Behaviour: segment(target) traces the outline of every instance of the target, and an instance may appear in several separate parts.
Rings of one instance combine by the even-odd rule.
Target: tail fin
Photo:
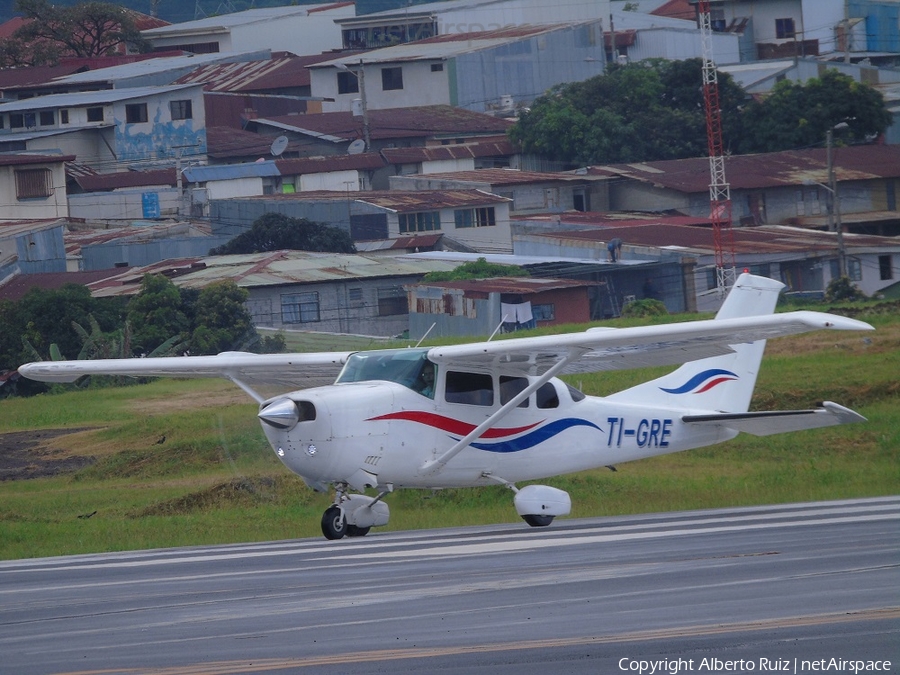
[[[735,353],[688,362],[670,374],[609,396],[607,400],[735,413],[748,411],[765,346],[765,339],[751,343],[732,345]],[[716,316],[716,320],[772,314],[784,284],[774,280],[745,273],[739,277]]]

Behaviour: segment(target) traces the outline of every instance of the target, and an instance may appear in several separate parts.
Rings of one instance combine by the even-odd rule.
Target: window
[[[359,82],[357,77],[354,73],[346,71],[339,71],[337,74],[337,80],[338,94],[344,94],[359,93]]]
[[[63,109],[61,110],[60,111],[60,124],[68,124],[69,122],[69,112],[67,109]]]
[[[90,122],[102,122],[104,118],[103,107],[91,107],[86,109],[87,121]]]
[[[893,279],[892,259],[892,255],[882,255],[878,257],[879,265],[880,280],[889,280]]]
[[[144,123],[148,121],[147,103],[139,103],[137,104],[126,104],[125,108],[126,118],[126,123]]]
[[[431,67],[431,72],[441,72],[445,69],[443,63],[433,63],[435,64],[431,64],[430,69]]]
[[[552,382],[547,382],[538,389],[536,396],[537,407],[543,409],[557,408],[559,405],[559,399],[557,391]]]
[[[348,291],[348,301],[351,307],[361,307],[363,304],[363,288],[350,288]]]
[[[28,169],[15,171],[16,191],[17,199],[34,199],[50,197],[53,194],[52,173],[50,169]]]
[[[410,233],[432,231],[441,229],[440,218],[440,213],[436,211],[431,212],[422,212],[402,214],[399,215],[399,230],[401,234]]]
[[[48,111],[41,111],[39,114],[39,122],[41,126],[50,126],[55,125],[55,115],[54,111],[50,110]]]
[[[549,304],[532,304],[532,313],[535,321],[552,321],[555,317],[555,305],[551,303]]]
[[[776,28],[776,39],[791,39],[795,37],[795,27],[793,18],[783,18],[775,20]]]
[[[381,70],[382,78],[382,86],[383,90],[403,90],[402,67],[394,67],[392,68],[384,68]]]
[[[24,117],[23,113],[11,113],[9,116],[10,129],[22,128],[25,126]]]
[[[448,403],[455,403],[471,405],[488,406],[493,405],[494,395],[491,375],[486,374],[448,371],[446,376],[445,399]]]
[[[848,258],[847,260],[848,276],[851,281],[862,281],[862,268],[861,261],[857,258]],[[836,277],[840,274],[836,273],[831,276]]]
[[[192,100],[172,100],[170,103],[171,120],[181,120],[192,119]]]
[[[523,377],[501,376],[499,380],[500,388],[500,399],[501,405],[505,405],[528,386],[528,382],[527,378]],[[527,396],[523,401],[519,403],[517,407],[524,408],[529,407]]]
[[[495,211],[494,207],[483,207],[481,208],[456,210],[454,213],[455,225],[456,229],[465,228],[492,226],[496,225]]]
[[[401,286],[377,288],[378,316],[385,316],[409,314],[408,302],[406,293]]]
[[[317,292],[305,292],[307,293],[287,294],[281,296],[282,322],[286,324],[293,323],[301,323],[316,322],[320,320],[319,311],[319,298]]]

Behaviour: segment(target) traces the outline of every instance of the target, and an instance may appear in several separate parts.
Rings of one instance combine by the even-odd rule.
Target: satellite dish
[[[276,157],[281,155],[285,150],[288,146],[289,140],[286,136],[278,136],[273,142],[271,146],[271,154]]]
[[[348,145],[347,153],[350,155],[354,155],[359,154],[365,151],[366,147],[365,141],[362,139],[356,139]]]

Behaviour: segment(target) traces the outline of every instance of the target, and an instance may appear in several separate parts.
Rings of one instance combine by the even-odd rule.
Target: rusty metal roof
[[[714,250],[713,231],[709,228],[681,225],[648,224],[637,226],[548,233],[534,233],[532,235],[562,240],[594,242],[599,246],[618,236],[626,245],[639,245],[662,248],[676,248],[701,254],[711,254]],[[837,234],[833,232],[812,231],[788,226],[767,225],[765,226],[731,228],[734,238],[734,249],[737,254],[796,253],[823,251],[835,252],[837,244]],[[846,248],[900,247],[900,242],[896,238],[845,233],[843,237]]]
[[[310,85],[310,75],[307,66],[333,58],[333,55],[324,55],[298,56],[284,52],[280,52],[272,55],[272,59],[246,62],[207,64],[176,80],[177,84],[195,83],[204,84],[205,91],[224,92],[238,92],[265,91]]]
[[[451,159],[457,159],[511,155],[517,152],[511,142],[504,138],[499,138],[495,140],[483,140],[462,144],[400,148],[383,148],[380,153],[392,164],[414,163]]]
[[[350,170],[369,170],[381,168],[385,165],[385,160],[377,153],[371,152],[354,155],[336,155],[324,157],[315,157],[292,159],[275,159],[275,165],[282,176]]]
[[[771,187],[796,186],[814,182],[827,183],[827,161],[825,149],[808,149],[761,154],[728,156],[725,161],[726,174],[732,189],[759,189]],[[660,187],[688,193],[708,192],[710,179],[708,157],[663,161],[588,167],[588,174],[634,179]],[[900,146],[884,145],[867,145],[834,148],[834,163],[836,178],[839,182],[880,178],[900,178]]]
[[[70,162],[76,159],[76,155],[44,154],[35,153],[31,154],[6,154],[0,153],[0,166],[13,166],[26,165]]]
[[[445,180],[495,186],[553,182],[582,182],[586,180],[596,180],[599,176],[589,175],[578,175],[570,173],[551,173],[528,171],[506,168],[489,168],[467,171],[461,171],[423,174],[418,176],[424,180]]]
[[[109,191],[122,188],[161,185],[175,186],[177,181],[175,168],[141,171],[124,171],[113,173],[85,175],[76,175],[72,176],[81,188],[87,191]]]
[[[218,256],[165,261],[144,267],[131,269],[119,275],[88,285],[94,296],[130,295],[138,292],[143,275],[147,273],[164,273],[179,287],[202,288],[221,280],[232,280],[239,286],[245,288],[311,283],[323,283],[345,280],[417,276],[433,271],[450,271],[456,267],[456,263],[433,260],[415,260],[407,258],[350,254],[317,253],[292,250],[243,255]]]
[[[408,213],[446,208],[456,208],[481,206],[512,201],[507,198],[477,189],[461,190],[402,191],[398,190],[370,191],[350,191],[349,198],[354,201],[366,203],[398,213]],[[252,200],[303,201],[347,201],[348,191],[304,191],[294,193],[254,196],[241,198]]]

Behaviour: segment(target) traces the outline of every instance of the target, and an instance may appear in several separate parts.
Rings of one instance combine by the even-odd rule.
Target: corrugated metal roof
[[[691,226],[650,224],[633,227],[627,227],[547,233],[533,233],[534,236],[560,240],[595,242],[599,246],[618,236],[626,245],[639,245],[663,248],[677,248],[704,254],[712,254],[714,250],[712,229]],[[735,252],[739,254],[798,253],[821,251],[835,252],[837,248],[837,233],[805,230],[800,228],[766,225],[768,226],[732,228]],[[889,237],[844,233],[843,238],[847,249],[858,247],[869,248],[883,246],[900,247],[900,241]]]
[[[66,162],[75,161],[76,155],[48,154],[4,154],[0,153],[0,166],[10,166],[25,165],[42,164]]]
[[[0,300],[18,301],[24,297],[27,292],[34,288],[39,288],[47,290],[57,290],[70,283],[85,285],[107,278],[113,275],[121,274],[121,270],[108,270],[72,272],[51,272],[35,274],[23,274],[17,275],[4,284],[0,285]]]
[[[503,134],[513,125],[511,121],[446,105],[369,110],[370,133],[371,139],[386,139],[448,135],[454,134],[458,135]],[[318,137],[327,136],[337,141],[351,141],[361,137],[362,129],[360,120],[354,117],[350,111],[328,113],[281,116],[254,120],[256,124],[277,123],[279,128],[288,129]]]
[[[295,15],[305,16],[312,12],[339,8],[344,6],[348,3],[323,3],[321,4],[254,8],[241,11],[218,15],[142,31],[145,37],[151,39],[195,33],[205,33],[218,29],[224,30],[239,26],[246,26],[261,22],[266,22]]]
[[[107,89],[94,91],[54,94],[15,101],[0,105],[0,112],[5,113],[28,110],[37,110],[53,108],[85,106],[112,103],[120,101],[146,97],[187,89],[199,86],[192,84],[180,85],[154,86],[115,89]],[[67,131],[63,129],[54,131],[61,133]]]
[[[539,35],[560,30],[571,30],[572,26],[596,22],[596,20],[574,24],[556,24],[535,26],[523,25],[496,30],[444,35],[378,49],[352,56],[347,56],[323,62],[310,67],[333,67],[339,65],[352,66],[362,64],[390,63],[433,59],[437,60],[451,58],[459,55],[502,46]]]
[[[771,187],[798,186],[812,182],[827,183],[827,163],[825,148],[749,155],[735,155],[725,158],[725,169],[732,189],[758,189]],[[709,190],[709,165],[707,157],[629,164],[619,164],[588,167],[588,174],[628,178],[687,193],[703,193]],[[900,146],[882,145],[838,147],[834,152],[834,168],[837,181],[867,180],[881,178],[900,178]]]
[[[350,198],[354,201],[369,204],[394,212],[405,213],[428,211],[445,208],[484,206],[501,202],[512,202],[507,198],[480,190],[437,190],[415,191],[385,190],[387,191],[351,191]],[[305,201],[348,201],[347,191],[305,191],[294,193],[241,197],[246,200]]]
[[[553,290],[592,286],[597,284],[592,282],[567,279],[537,278],[522,277],[497,277],[475,280],[427,282],[420,282],[420,286],[435,287],[488,293],[493,292],[516,294],[530,294]]]
[[[250,177],[271,177],[280,175],[275,161],[268,160],[248,163],[225,165],[215,165],[193,166],[184,169],[183,174],[188,181],[194,183],[221,180],[231,180]]]
[[[33,232],[38,232],[66,225],[66,219],[43,219],[25,220],[21,220],[5,222],[0,221],[0,239],[6,239],[15,237]]]
[[[431,271],[451,271],[456,264],[432,260],[411,260],[404,257],[366,256],[355,254],[335,254],[298,251],[280,251],[267,253],[172,260],[141,268],[137,268],[89,286],[95,296],[128,295],[138,292],[144,273],[165,273],[179,287],[202,288],[217,281],[230,279],[243,288],[308,283],[319,283],[345,280],[424,275]]]
[[[499,138],[495,140],[483,140],[462,144],[400,148],[384,148],[379,152],[391,163],[397,164],[456,159],[499,156],[509,156],[517,152],[512,143],[504,138]]]
[[[466,171],[422,174],[418,177],[424,180],[441,180],[465,182],[495,186],[522,184],[554,182],[583,182],[587,180],[595,180],[596,176],[584,175],[578,175],[571,173],[545,173],[506,168],[489,168]]]
[[[280,174],[284,176],[352,170],[371,170],[385,167],[385,160],[377,153],[371,152],[354,155],[336,155],[332,156],[274,160]]]
[[[125,79],[187,69],[192,69],[206,64],[250,61],[270,58],[269,50],[256,50],[256,51],[166,56],[113,66],[95,71],[90,71],[57,78],[51,82],[55,85],[78,85],[86,83],[109,82]]]
[[[250,91],[264,91],[306,86],[310,86],[310,75],[307,66],[329,59],[330,55],[297,56],[282,52],[269,59],[247,62],[212,64],[205,65],[178,79],[175,83],[202,83],[207,91],[227,92]]]
[[[126,171],[103,174],[96,173],[89,175],[78,175],[74,177],[79,186],[86,191],[101,191],[132,187],[163,185],[176,186],[177,180],[175,168],[147,171]]]

